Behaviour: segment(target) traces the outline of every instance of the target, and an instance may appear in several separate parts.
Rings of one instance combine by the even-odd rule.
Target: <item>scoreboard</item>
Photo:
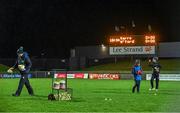
[[[156,37],[153,35],[114,35],[110,36],[108,40],[109,48],[109,54],[112,55],[155,55],[157,52],[157,46],[158,46]]]
[[[109,37],[108,41],[109,45],[118,46],[129,46],[127,45],[131,46],[135,46],[150,45],[156,45],[157,43],[156,37],[153,35],[133,35],[125,36],[117,35],[113,35]]]

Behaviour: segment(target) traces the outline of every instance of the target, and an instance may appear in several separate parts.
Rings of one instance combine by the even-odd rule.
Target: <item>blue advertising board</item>
[[[0,74],[0,78],[20,78],[22,76],[19,74],[10,74],[4,73],[6,74]],[[32,78],[32,74],[28,74],[28,78]]]

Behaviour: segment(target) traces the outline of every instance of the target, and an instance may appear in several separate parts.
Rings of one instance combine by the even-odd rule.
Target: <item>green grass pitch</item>
[[[179,108],[180,98],[180,82],[174,82],[160,81],[160,88],[158,94],[154,96],[154,92],[148,90],[150,86],[149,81],[142,80],[141,85],[141,91],[139,94],[135,93],[131,93],[132,85],[133,87],[134,81],[132,80],[93,80],[71,79],[68,80],[69,87],[73,88],[73,100],[69,101],[48,101],[47,96],[51,91],[51,79],[30,79],[33,88],[36,96],[29,96],[25,87],[24,87],[20,97],[12,97],[11,94],[16,90],[19,80],[20,79],[0,79],[0,112],[59,112],[180,112],[180,106]],[[113,100],[105,100],[105,98],[110,98]]]

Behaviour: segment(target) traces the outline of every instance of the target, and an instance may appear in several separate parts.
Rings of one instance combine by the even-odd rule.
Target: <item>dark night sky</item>
[[[40,57],[41,53],[46,52],[44,57],[53,58],[60,58],[69,57],[70,49],[76,46],[97,45],[105,42],[108,35],[114,33],[114,25],[120,26],[124,25],[129,33],[131,30],[131,21],[133,20],[136,25],[136,30],[135,34],[143,34],[147,32],[147,26],[149,23],[152,27],[152,31],[159,36],[161,41],[180,41],[180,34],[179,30],[180,26],[180,4],[179,0],[172,0],[168,2],[164,1],[156,0],[0,0],[0,39],[1,37],[0,46],[0,57],[4,58],[5,57],[11,58],[16,56],[15,52],[18,47],[22,45],[29,52],[32,57],[35,56]]]

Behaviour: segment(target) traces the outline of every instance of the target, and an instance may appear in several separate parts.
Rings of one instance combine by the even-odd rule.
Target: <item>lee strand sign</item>
[[[133,55],[148,54],[155,54],[155,48],[156,50],[155,46],[123,46],[119,47],[109,47],[109,54],[112,55]]]

